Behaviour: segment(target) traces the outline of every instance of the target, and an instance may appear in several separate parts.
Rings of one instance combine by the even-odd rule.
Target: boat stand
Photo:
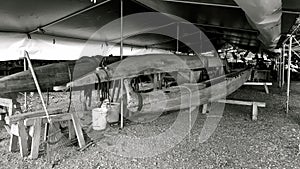
[[[269,91],[268,86],[272,86],[272,83],[270,82],[246,82],[242,85],[255,86],[264,86],[265,90],[266,93],[269,94]]]
[[[266,107],[266,103],[262,102],[246,101],[235,100],[231,100],[221,99],[222,100],[218,100],[215,102],[228,104],[243,105],[252,106],[252,120],[255,121],[257,120],[258,112],[258,107]],[[202,109],[202,113],[205,114],[210,110],[210,108],[208,104],[204,104]]]

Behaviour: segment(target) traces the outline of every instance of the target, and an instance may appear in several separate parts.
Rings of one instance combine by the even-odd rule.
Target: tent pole
[[[24,92],[24,105],[26,111],[27,109],[27,92]],[[27,70],[26,59],[24,56],[23,63],[24,71],[26,71]]]
[[[281,55],[278,60],[279,60],[278,63],[278,67],[279,65],[278,70],[278,78],[279,84],[278,82],[280,89],[282,86],[282,62],[283,54],[283,50],[281,47]]]
[[[289,44],[289,52],[288,61],[288,65],[287,80],[287,95],[286,108],[286,112],[288,115],[289,109],[289,105],[290,89],[290,77],[291,65],[292,49],[292,43],[293,37],[294,36],[290,35]]]
[[[282,82],[281,86],[283,87],[285,83],[285,44],[283,44],[283,51],[282,66]]]
[[[111,1],[112,0],[107,0],[105,1],[104,1],[88,7],[75,12],[63,17],[49,23],[45,25],[39,27],[29,32],[28,33],[28,34],[32,34],[37,32],[40,31],[40,30],[48,27],[61,22],[78,15],[80,14],[88,11],[104,4]]]
[[[177,39],[176,43],[177,41],[176,46],[176,53],[180,52],[179,51],[179,23],[177,23]]]
[[[122,61],[123,59],[123,0],[120,0],[121,10],[120,8],[121,12],[120,20],[121,20],[120,26],[121,30],[121,34],[120,39],[121,37],[120,48],[120,56]],[[120,128],[123,128],[124,126],[124,101],[123,96],[124,90],[123,83],[124,79],[122,77],[121,79],[121,86],[120,84],[121,92],[121,117]]]

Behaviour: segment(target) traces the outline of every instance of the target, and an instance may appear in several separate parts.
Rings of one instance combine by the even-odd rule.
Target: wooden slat
[[[54,122],[63,121],[70,120],[71,118],[71,114],[69,113],[64,113],[66,114],[62,114],[50,115],[50,119]],[[26,126],[30,126],[34,125],[35,120],[38,119],[42,119],[42,124],[48,123],[48,120],[46,116],[40,116],[42,117],[38,117],[28,118],[24,120],[24,125]]]
[[[18,136],[19,141],[20,151],[21,157],[23,157],[27,156],[28,153],[27,136],[28,138],[24,124],[24,121],[22,120],[21,119],[18,123],[19,138]]]
[[[72,119],[73,124],[77,138],[80,149],[81,148],[85,146],[85,142],[82,130],[79,119],[76,113],[71,113]]]
[[[272,86],[272,83],[270,82],[245,82],[244,85],[249,85],[258,86],[262,86],[267,85],[268,86]]]
[[[44,110],[40,110],[38,111],[25,113],[21,114],[17,114],[12,116],[9,116],[5,117],[5,119],[6,123],[10,125],[16,123],[21,120],[25,120],[26,118],[30,118],[35,117],[44,116],[45,114]],[[63,110],[60,108],[53,108],[55,109],[50,109],[48,110],[49,114],[57,114],[62,113]]]
[[[13,112],[13,104],[12,99],[2,98],[0,98],[0,105],[8,108],[8,115],[11,116]]]
[[[40,143],[41,131],[42,123],[42,119],[38,118],[36,119],[35,119],[33,127],[33,131],[31,147],[31,152],[29,157],[30,159],[34,159],[38,158],[39,147]]]
[[[246,105],[251,106],[255,104],[256,105],[259,107],[266,107],[266,103],[262,102],[247,101],[233,100],[225,100],[221,99],[223,100],[219,100],[216,102],[230,104],[242,105]]]

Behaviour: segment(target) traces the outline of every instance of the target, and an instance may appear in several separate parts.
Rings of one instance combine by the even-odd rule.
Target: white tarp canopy
[[[74,60],[78,59],[83,56],[90,56],[101,55],[106,56],[110,55],[117,56],[121,53],[118,45],[94,41],[88,41],[75,39],[69,38],[63,38],[45,35],[33,34],[30,39],[26,34],[16,33],[0,33],[1,40],[0,53],[0,61],[11,60],[17,60],[24,57],[24,49],[28,52],[31,58],[31,59],[48,60]],[[124,47],[124,55],[135,55],[151,53],[170,53],[164,50],[158,49],[150,49],[134,47],[135,48],[128,47]]]

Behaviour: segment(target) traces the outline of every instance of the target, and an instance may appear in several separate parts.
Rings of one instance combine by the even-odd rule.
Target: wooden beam
[[[0,98],[0,105],[8,108],[8,116],[11,116],[13,113],[13,104],[12,99],[2,98]]]
[[[69,113],[63,113],[65,114],[60,114],[50,115],[49,118],[52,118],[50,119],[54,121],[52,122],[65,121],[73,119],[71,118],[71,114]],[[36,119],[40,119],[42,120],[41,123],[43,124],[48,123],[47,119],[48,120],[46,116],[40,116],[38,117],[28,118],[24,120],[24,125],[27,126],[31,126],[35,124]]]
[[[216,101],[220,103],[232,104],[241,105],[245,105],[252,106],[254,104],[258,106],[259,107],[266,107],[266,103],[262,102],[248,101],[232,100],[223,99],[221,100]]]
[[[29,156],[30,159],[34,159],[38,158],[39,149],[41,133],[42,123],[42,119],[40,118],[38,118],[34,120],[33,130],[32,139],[31,148],[31,152]]]
[[[8,125],[10,125],[16,123],[21,120],[26,120],[24,119],[30,118],[42,116],[45,116],[46,115],[44,111],[45,110],[40,110],[38,111],[25,113],[21,114],[17,114],[12,116],[9,116],[5,117],[5,120]],[[50,115],[62,113],[64,111],[60,108],[55,108],[53,109],[48,109],[48,111]]]
[[[244,85],[248,85],[257,86],[262,86],[267,85],[268,86],[272,86],[272,83],[270,82],[245,82]]]
[[[224,100],[218,100],[217,102],[221,103],[232,104],[239,105],[243,105],[252,106],[252,120],[255,121],[257,120],[258,111],[258,107],[266,107],[266,103],[262,102],[248,101],[232,100],[226,100],[222,99]]]

